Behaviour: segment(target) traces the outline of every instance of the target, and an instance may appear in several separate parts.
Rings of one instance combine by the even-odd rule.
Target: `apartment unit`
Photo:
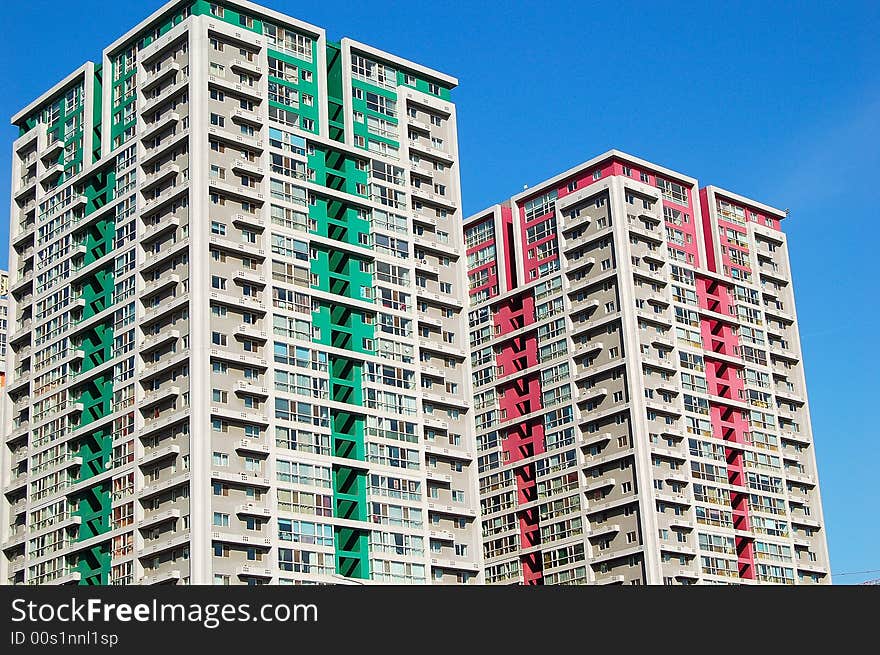
[[[715,187],[699,188],[696,179],[612,150],[466,219],[464,227],[471,303],[469,314],[486,580],[489,584],[693,584],[697,583],[800,584],[831,583],[786,237],[781,227],[787,212]]]
[[[13,584],[155,584],[476,583],[483,581],[469,365],[463,302],[466,298],[453,77],[349,39],[329,41],[323,29],[245,1],[171,1],[106,48],[100,62],[87,62],[15,115],[11,217],[8,380],[0,469],[1,580]]]

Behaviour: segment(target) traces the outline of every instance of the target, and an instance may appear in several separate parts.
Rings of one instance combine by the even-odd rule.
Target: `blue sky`
[[[462,84],[453,95],[458,107],[464,207],[467,215],[613,147],[697,177],[701,185],[714,184],[792,211],[787,223],[833,571],[840,573],[880,569],[880,493],[876,484],[880,454],[872,371],[879,362],[875,337],[880,314],[870,285],[877,282],[876,206],[869,193],[880,176],[880,6],[877,2],[719,3],[542,2],[494,3],[390,1],[301,3],[288,0],[262,0],[263,4],[326,28],[331,39],[349,36],[457,76]],[[57,21],[45,17],[58,11],[61,1],[10,2],[5,10],[6,45],[0,66],[0,116],[9,116],[87,59],[99,59],[102,48],[161,5],[159,0],[80,0]],[[8,209],[9,152],[15,132],[0,130],[0,204]],[[834,577],[839,584],[880,577],[879,572]],[[4,208],[0,241],[6,244],[9,222]]]

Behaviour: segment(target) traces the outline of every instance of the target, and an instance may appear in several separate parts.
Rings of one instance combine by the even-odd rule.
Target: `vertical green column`
[[[102,120],[102,106],[103,98],[102,87],[103,78],[101,65],[96,65],[94,74],[92,126],[92,161],[97,162],[101,156],[101,144],[102,134],[101,130]]]
[[[330,396],[333,401],[350,405],[351,411],[331,410],[331,427],[334,456],[362,464],[333,465],[334,512],[336,517],[367,522],[365,451],[365,415],[359,408],[363,406],[363,364],[358,359],[335,355],[331,358],[330,379]],[[333,249],[313,244],[316,255],[311,264],[311,271],[318,276],[317,288],[343,298],[367,300],[373,286],[372,274],[362,262],[368,261],[342,249]],[[319,330],[318,343],[357,353],[369,353],[374,335],[373,326],[365,322],[363,312],[344,303],[321,302],[313,313],[313,323]],[[356,207],[335,198],[321,197],[310,208],[310,214],[316,223],[316,232],[337,241],[356,246],[369,242],[370,222]],[[315,173],[316,179],[326,187],[355,195],[358,184],[366,184],[366,172],[358,169],[354,160],[335,150],[316,148],[309,160],[309,166]],[[335,529],[336,572],[347,577],[369,578],[369,535],[366,528],[340,527]]]
[[[327,70],[329,138],[344,143],[344,134],[345,116],[343,99],[342,72],[342,61],[340,44],[335,42],[327,44]]]
[[[91,377],[87,374],[113,357],[113,316],[91,326],[79,335],[80,343],[70,345],[82,350],[84,355],[77,378],[86,381],[77,387],[81,391],[77,401],[83,405],[77,429],[81,429],[112,413],[113,396],[113,373],[111,369]],[[109,531],[111,527],[111,485],[108,480],[71,495],[69,500],[74,509],[73,514],[82,518],[76,541],[86,540]],[[112,425],[105,424],[82,435],[76,444],[77,454],[82,460],[77,483],[82,482],[105,472],[110,465],[112,454]],[[81,320],[87,320],[111,306],[113,300],[114,282],[113,265],[111,263],[96,270],[80,281],[80,298],[84,301]],[[103,217],[93,223],[87,223],[82,232],[81,240],[87,248],[81,265],[87,266],[112,251],[115,232],[115,223],[112,217]],[[106,542],[79,553],[75,566],[81,575],[80,585],[107,584],[111,565],[110,544]],[[88,181],[84,190],[87,200],[85,211],[87,215],[108,201],[115,185],[115,171],[98,173]]]

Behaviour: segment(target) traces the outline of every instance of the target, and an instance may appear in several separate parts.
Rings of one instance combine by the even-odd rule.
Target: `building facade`
[[[477,583],[483,581],[470,381],[463,300],[467,297],[461,226],[454,78],[352,40],[328,41],[323,29],[242,0],[170,2],[105,49],[101,62],[85,64],[16,114],[11,217],[8,378],[0,478],[1,580],[11,584]]]
[[[786,238],[780,226],[787,213],[716,187],[699,188],[696,179],[613,150],[466,219],[464,228],[470,291],[469,321],[486,579],[488,583],[560,584],[831,583]]]

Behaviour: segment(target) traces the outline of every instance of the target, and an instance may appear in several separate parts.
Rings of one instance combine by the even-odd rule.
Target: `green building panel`
[[[359,79],[352,79],[353,90],[352,101],[353,112],[358,112],[364,116],[364,122],[352,122],[353,135],[363,139],[364,148],[368,150],[367,142],[372,141],[387,144],[396,148],[400,148],[400,143],[391,133],[385,134],[379,134],[369,131],[367,122],[368,118],[372,117],[386,121],[396,127],[399,123],[397,118],[373,109],[368,106],[368,94],[372,94],[393,100],[396,104],[396,111],[398,115],[403,109],[395,91],[372,84]],[[355,90],[359,91],[362,97],[355,97]],[[377,106],[372,101],[369,106]]]
[[[299,127],[304,130],[315,134],[319,134],[319,123],[320,115],[318,98],[319,90],[317,70],[314,53],[316,48],[313,43],[313,61],[309,62],[293,55],[269,48],[267,52],[267,56],[297,67],[299,72],[296,80],[286,78],[284,79],[271,75],[271,66],[270,68],[269,83],[296,90],[299,94],[298,106],[293,106],[270,100],[268,106],[286,110],[311,121],[312,128],[304,127],[300,121]],[[304,94],[312,98],[310,106],[303,101]]]
[[[102,65],[99,65],[95,67],[93,86],[92,128],[92,163],[97,162],[101,157],[102,131],[103,75]]]
[[[343,79],[341,47],[337,41],[327,44],[326,50],[328,98],[328,121],[330,138],[336,141],[344,142],[345,117],[343,94]]]
[[[369,519],[366,499],[367,471],[365,463],[365,417],[358,408],[363,407],[363,362],[360,355],[373,352],[374,327],[364,311],[342,301],[337,303],[326,301],[318,302],[312,315],[316,342],[351,352],[353,357],[334,355],[330,358],[330,396],[333,401],[351,406],[349,411],[331,410],[331,431],[334,456],[351,461],[350,465],[340,463],[333,466],[334,513],[337,517],[360,521]],[[317,279],[314,287],[344,299],[371,301],[373,282],[369,255],[360,257],[345,249],[337,249],[312,242],[311,272]],[[310,217],[315,223],[314,232],[340,242],[364,248],[370,247],[370,223],[368,210],[335,198],[318,196],[310,206]],[[368,180],[365,162],[333,148],[315,147],[307,162],[317,183],[342,192],[363,197]],[[338,574],[355,578],[369,578],[369,532],[365,529],[338,526],[335,530],[336,567]]]
[[[113,316],[90,326],[81,332],[76,347],[84,353],[72,392],[80,392],[76,401],[82,405],[77,429],[82,433],[73,446],[82,460],[77,481],[81,483],[107,471],[112,457],[112,427],[104,423],[89,431],[88,426],[108,416],[113,411],[113,370],[103,370],[95,375],[89,373],[107,362],[113,357]],[[110,482],[104,481],[71,495],[69,501],[75,508],[72,512],[82,518],[76,541],[87,540],[110,531],[111,501]],[[108,264],[96,269],[79,282],[79,297],[83,302],[80,321],[88,320],[109,308],[113,302],[114,281],[113,264]],[[78,242],[86,246],[81,266],[88,266],[112,252],[116,226],[111,215],[92,222],[86,220],[78,234]],[[80,585],[107,584],[111,563],[110,544],[106,541],[79,553],[73,567],[81,574]],[[85,216],[111,201],[115,182],[115,171],[103,167],[86,181],[82,192],[87,198]]]

